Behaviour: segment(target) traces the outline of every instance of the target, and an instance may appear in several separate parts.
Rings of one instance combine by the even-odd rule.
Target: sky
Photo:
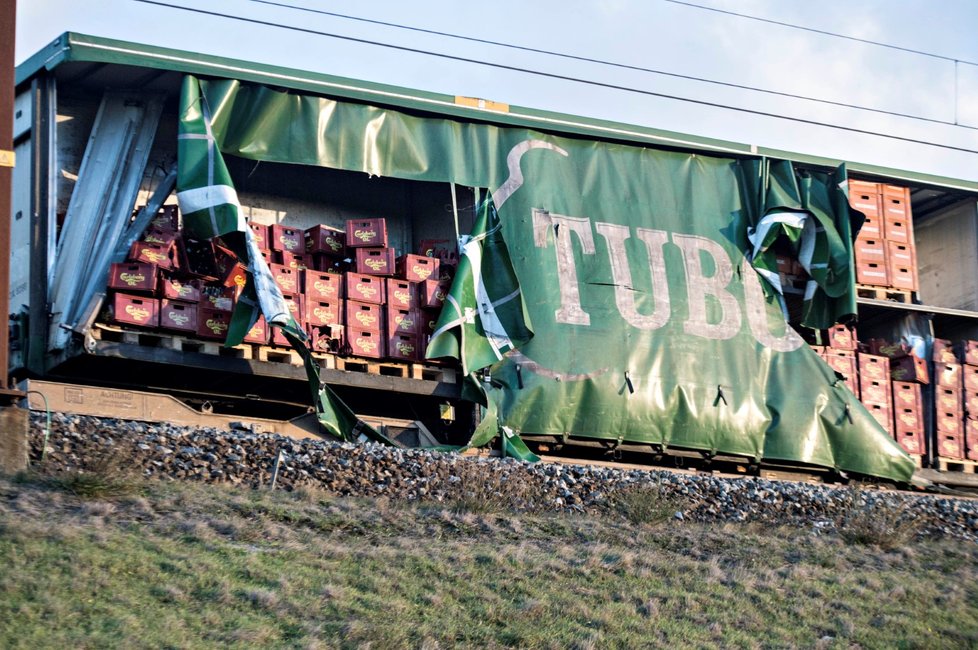
[[[269,26],[204,15],[128,0],[18,0],[16,59],[21,62],[63,32],[71,31],[455,95],[479,97],[515,105],[608,120],[830,158],[978,182],[978,3],[971,0],[819,0],[496,0],[490,3],[466,3],[443,0],[362,0],[356,4],[311,0],[273,0],[278,3],[682,75],[819,99],[813,101],[516,49],[282,7],[253,0],[158,0],[167,3],[577,79],[560,79]],[[915,50],[911,52],[713,11],[706,7]],[[861,109],[841,107],[826,102],[852,103]],[[608,88],[575,80],[584,80],[626,88]]]

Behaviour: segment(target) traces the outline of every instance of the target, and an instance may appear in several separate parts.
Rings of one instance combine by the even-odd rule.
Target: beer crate
[[[160,302],[160,311],[159,324],[161,328],[170,330],[190,332],[196,333],[198,328],[197,308],[197,304],[167,299],[163,298]]]
[[[154,294],[157,290],[158,267],[154,264],[142,263],[111,263],[108,286],[109,288],[131,293],[144,293]]]
[[[375,276],[348,272],[344,274],[345,278],[346,296],[348,300],[378,304],[384,304],[386,300],[385,285],[385,280]]]
[[[386,248],[388,244],[386,221],[384,218],[347,219],[345,231],[346,239],[346,246],[352,248],[361,247]]]
[[[292,253],[301,253],[305,250],[304,236],[303,231],[291,227],[278,224],[272,224],[269,228],[269,248],[274,251],[284,251]]]

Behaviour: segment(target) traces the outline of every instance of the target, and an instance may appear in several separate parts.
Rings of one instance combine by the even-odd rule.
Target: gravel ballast
[[[43,471],[74,471],[90,468],[101,459],[114,458],[117,463],[154,478],[231,483],[254,487],[270,485],[273,462],[281,450],[283,459],[275,485],[285,490],[310,485],[341,496],[443,501],[454,499],[472,476],[492,476],[492,485],[523,495],[533,510],[590,512],[605,508],[610,494],[631,486],[651,483],[678,504],[676,518],[701,522],[755,522],[806,527],[816,530],[830,529],[852,502],[852,489],[822,485],[751,478],[730,478],[656,470],[630,470],[607,467],[543,463],[531,464],[511,459],[463,457],[457,454],[393,448],[373,443],[355,444],[312,439],[298,440],[274,435],[232,430],[201,429],[54,413]],[[912,513],[922,521],[924,533],[978,541],[978,500],[872,489],[858,493],[868,506]],[[38,463],[46,424],[44,414],[32,414],[32,463]]]

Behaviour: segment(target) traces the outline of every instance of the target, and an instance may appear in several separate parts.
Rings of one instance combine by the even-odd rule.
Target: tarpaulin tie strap
[[[518,387],[522,390],[524,388],[524,384],[522,372],[522,364],[516,364],[515,369],[516,371]]]
[[[631,382],[629,371],[625,371],[624,376],[627,387],[630,394],[634,394],[634,389],[632,381]]]
[[[717,394],[713,405],[718,406],[721,401],[724,405],[728,404],[722,389],[722,385],[717,385]]]
[[[851,408],[849,403],[846,403],[845,406],[844,414],[849,423],[853,425],[854,421],[851,412]]]

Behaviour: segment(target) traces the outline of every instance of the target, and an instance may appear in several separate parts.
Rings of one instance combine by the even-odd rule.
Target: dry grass
[[[623,510],[608,518],[519,512],[520,502],[499,502],[496,511],[336,497],[312,489],[295,493],[149,481],[137,493],[109,498],[82,498],[41,481],[17,483],[0,481],[0,647],[166,647],[435,648],[774,647],[978,647],[978,545],[919,538],[885,551],[882,545],[853,544],[844,536],[754,525],[668,525],[659,518],[676,510],[653,489],[625,497]],[[500,487],[484,481],[460,490],[457,502]],[[856,498],[851,512],[864,508]]]
[[[634,525],[656,525],[675,519],[677,514],[682,512],[687,504],[673,496],[666,494],[661,486],[653,484],[646,484],[627,487],[610,495],[608,499],[608,507],[610,511],[623,517]]]
[[[500,473],[494,466],[467,460],[460,460],[455,469],[454,476],[447,484],[442,486],[447,492],[445,503],[456,513],[490,514],[506,512],[528,512],[537,510],[531,487],[515,478],[508,477]]]
[[[891,550],[905,546],[918,536],[924,524],[913,510],[909,501],[894,505],[882,500],[871,500],[870,494],[861,490],[856,485],[846,490],[840,508],[840,513],[835,522],[836,531],[844,540],[851,543],[874,546],[884,550]]]

